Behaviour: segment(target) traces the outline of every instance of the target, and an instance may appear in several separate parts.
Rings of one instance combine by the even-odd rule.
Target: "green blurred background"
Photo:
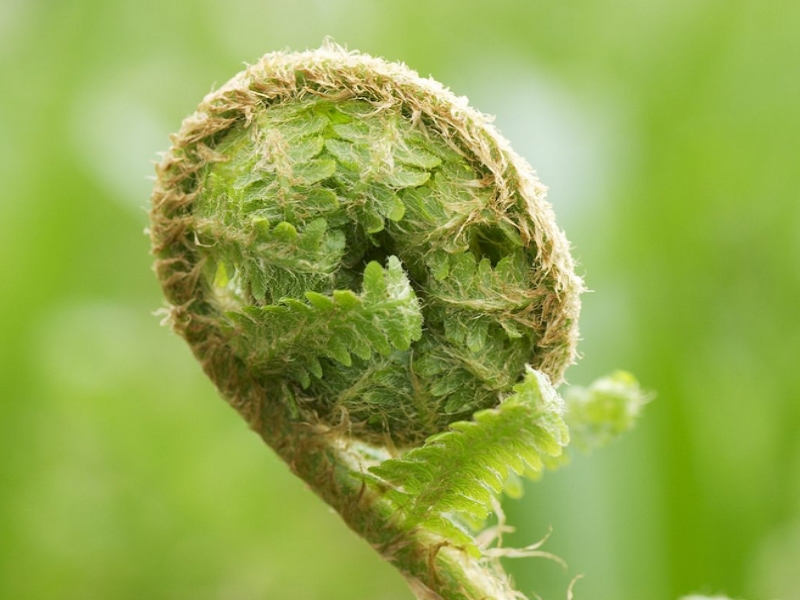
[[[524,499],[505,503],[517,545],[531,543],[554,529],[546,548],[568,561],[569,572],[546,560],[522,560],[509,564],[522,590],[562,599],[574,574],[586,574],[574,589],[581,600],[667,600],[692,591],[723,592],[753,600],[800,599],[800,118],[800,2],[726,0],[330,1],[0,0],[0,599],[409,600],[405,584],[288,472],[217,396],[184,345],[151,314],[162,305],[144,235],[153,161],[204,94],[268,50],[316,47],[327,34],[347,46],[404,62],[469,97],[477,108],[497,115],[497,125],[540,173],[593,292],[584,296],[582,362],[569,373],[570,382],[583,383],[622,366],[659,394],[637,429],[611,447],[527,487]]]

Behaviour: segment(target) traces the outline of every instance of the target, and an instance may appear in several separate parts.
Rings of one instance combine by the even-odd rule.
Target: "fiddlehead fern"
[[[533,173],[481,115],[433,80],[422,79],[407,68],[328,45],[314,52],[268,55],[207,97],[183,125],[160,165],[153,200],[151,233],[156,270],[169,303],[171,324],[186,340],[223,396],[304,480],[387,559],[399,567],[420,598],[518,598],[497,566],[486,559],[464,523],[485,517],[509,473],[533,473],[559,455],[568,438],[563,402],[553,388],[575,356],[581,280],[576,276],[567,243]],[[641,401],[633,381],[622,391],[626,402]]]

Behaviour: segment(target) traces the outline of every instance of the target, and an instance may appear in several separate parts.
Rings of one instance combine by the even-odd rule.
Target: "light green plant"
[[[570,435],[581,449],[599,446],[631,426],[645,399],[633,377],[619,372],[584,389],[571,387],[563,400],[555,389],[575,355],[581,281],[538,179],[482,115],[433,80],[420,78],[406,67],[327,45],[313,52],[268,55],[207,97],[184,123],[159,167],[150,220],[157,273],[168,301],[171,325],[185,339],[222,395],[291,468],[357,532],[402,573],[419,599],[465,600],[522,598],[499,566],[496,535],[478,535],[504,489],[518,488],[517,476],[536,477],[562,463]]]

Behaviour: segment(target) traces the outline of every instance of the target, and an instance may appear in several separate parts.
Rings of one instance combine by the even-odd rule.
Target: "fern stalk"
[[[453,600],[522,598],[476,533],[509,479],[558,464],[569,438],[564,402],[554,390],[575,355],[581,281],[575,274],[567,242],[532,171],[482,115],[433,80],[423,79],[405,67],[327,44],[315,52],[269,54],[205,99],[172,139],[173,144],[158,167],[151,214],[151,235],[156,271],[168,301],[171,326],[184,337],[221,394],[304,481],[387,560],[397,566],[419,598]],[[601,423],[635,413],[642,399],[634,380],[624,379],[597,404],[594,388],[576,395],[578,431],[587,432],[588,445],[608,437]],[[608,429],[615,434],[630,426],[630,418]]]

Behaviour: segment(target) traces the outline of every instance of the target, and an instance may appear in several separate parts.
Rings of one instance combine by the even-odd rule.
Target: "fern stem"
[[[419,600],[513,600],[521,597],[510,586],[507,580],[488,563],[483,564],[452,545],[445,539],[419,528],[409,529],[403,526],[395,506],[379,491],[366,483],[364,473],[358,469],[359,458],[341,447],[332,436],[321,435],[319,430],[294,420],[277,403],[261,402],[263,411],[249,424],[262,438],[319,497],[337,511],[348,526],[371,545],[382,558],[394,565],[407,580]]]

